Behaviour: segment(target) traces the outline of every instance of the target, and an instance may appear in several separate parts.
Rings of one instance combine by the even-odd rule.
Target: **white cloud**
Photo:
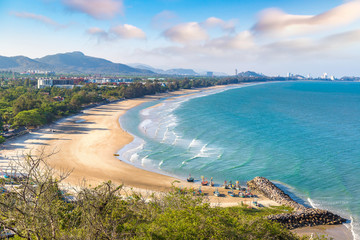
[[[184,23],[180,24],[168,29],[164,32],[163,33],[164,36],[172,41],[182,43],[188,43],[196,41],[202,41],[208,39],[209,37],[205,29],[202,28],[199,23],[195,22],[187,22],[189,23]]]
[[[214,17],[210,17],[203,22],[200,24],[207,28],[211,28],[218,27],[222,28],[224,31],[228,31],[233,32],[235,31],[235,22],[234,20],[226,21],[222,20],[222,19]]]
[[[125,25],[120,25],[113,27],[108,31],[106,31],[100,28],[96,27],[89,28],[86,32],[90,35],[97,37],[99,40],[106,40],[127,39],[146,39],[146,35],[141,29],[134,26],[127,24],[123,24]]]
[[[27,12],[12,12],[11,14],[17,17],[27,19],[31,19],[45,24],[56,28],[62,28],[66,26],[55,21],[48,17],[41,15],[39,15]]]
[[[118,36],[119,38],[130,39],[134,38],[135,39],[146,39],[146,35],[141,29],[129,24],[125,24],[123,25],[119,25],[110,29],[110,33],[112,33]]]
[[[123,12],[123,1],[121,0],[62,0],[63,3],[70,9],[76,11],[83,12],[97,19],[108,19],[112,18],[118,14]]]
[[[260,15],[258,21],[253,28],[254,32],[280,36],[288,36],[305,34],[317,31],[330,29],[336,27],[348,24],[360,19],[360,0],[356,0],[348,2],[318,15],[294,15],[288,14],[278,9],[273,8],[264,10]]]

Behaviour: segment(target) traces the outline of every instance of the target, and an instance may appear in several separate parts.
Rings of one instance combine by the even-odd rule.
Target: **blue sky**
[[[173,68],[192,68],[198,70],[210,70],[218,72],[234,73],[235,67],[239,71],[251,70],[270,75],[285,75],[289,72],[307,75],[318,76],[325,72],[336,77],[347,75],[360,75],[358,64],[360,60],[360,0],[306,0],[298,1],[286,0],[268,1],[246,0],[155,0],[149,1],[137,0],[0,0],[0,55],[7,56],[23,55],[34,58],[62,52],[81,51],[90,56],[105,58],[117,63],[142,63],[166,69]]]

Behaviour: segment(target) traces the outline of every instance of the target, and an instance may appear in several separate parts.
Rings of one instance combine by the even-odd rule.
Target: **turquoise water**
[[[121,125],[136,137],[134,142],[121,151],[121,158],[139,167],[179,177],[186,178],[189,173],[198,178],[203,175],[209,178],[214,177],[215,181],[220,184],[225,180],[239,180],[243,183],[257,176],[262,176],[279,183],[292,193],[314,207],[329,209],[353,221],[350,226],[356,237],[360,232],[360,83],[314,82],[285,82],[281,83],[269,83],[204,93],[193,96],[187,96],[144,104],[131,110],[121,118]],[[161,103],[155,108],[147,107]]]

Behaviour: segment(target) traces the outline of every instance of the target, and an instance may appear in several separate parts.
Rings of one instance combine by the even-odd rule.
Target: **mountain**
[[[132,63],[127,65],[137,68],[151,71],[159,74],[170,75],[200,75],[192,69],[187,69],[179,68],[166,70],[155,68],[145,64],[137,63]]]
[[[240,77],[263,77],[266,75],[261,74],[251,71],[245,71],[247,72],[242,72],[237,75]]]
[[[155,68],[151,66],[145,64],[137,63],[133,63],[129,64],[126,64],[132,67],[145,70],[149,70],[155,73],[162,74],[166,74],[166,71],[165,71],[161,69]]]
[[[164,72],[167,74],[172,75],[198,75],[198,73],[197,73],[192,69],[186,69],[178,68],[176,69],[170,69]]]
[[[29,69],[33,69],[44,70],[51,67],[48,64],[39,62],[37,61],[24,56],[7,57],[1,56],[0,57],[0,70],[13,70],[24,71]]]
[[[134,68],[124,64],[116,63],[100,58],[98,58],[87,56],[80,52],[72,52],[68,53],[62,53],[53,55],[49,55],[41,58],[33,59],[22,56],[10,57],[6,57],[0,56],[0,70],[7,70],[20,71],[33,70],[54,71],[60,73],[94,73],[117,74],[154,74],[154,72],[147,70]]]

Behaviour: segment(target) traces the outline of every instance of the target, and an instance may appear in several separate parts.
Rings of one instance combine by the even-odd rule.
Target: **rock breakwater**
[[[295,212],[291,213],[281,214],[268,216],[268,219],[281,223],[290,229],[308,226],[341,224],[347,221],[343,218],[326,210],[316,209],[307,207],[295,201],[289,196],[267,179],[263,177],[256,177],[247,183],[248,187],[253,193],[262,195],[282,205],[288,206],[293,208]]]

